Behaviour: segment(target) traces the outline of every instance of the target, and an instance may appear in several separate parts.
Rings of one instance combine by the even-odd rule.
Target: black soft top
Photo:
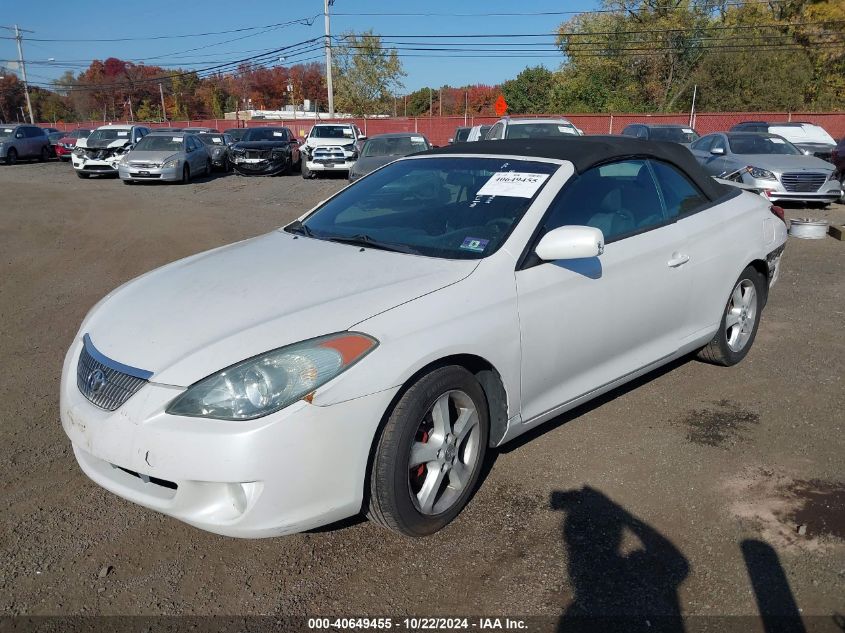
[[[571,162],[579,174],[597,165],[628,158],[651,158],[672,164],[688,175],[710,199],[716,199],[732,192],[733,188],[719,183],[703,170],[689,150],[684,146],[676,143],[645,140],[632,137],[604,135],[557,137],[553,139],[511,139],[465,143],[446,146],[422,152],[416,155],[485,154],[520,156],[564,160]]]

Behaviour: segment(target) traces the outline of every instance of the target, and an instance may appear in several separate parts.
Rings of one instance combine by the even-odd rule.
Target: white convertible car
[[[364,512],[375,522],[412,537],[434,533],[454,519],[470,498],[487,452],[551,418],[682,355],[696,352],[707,361],[732,366],[751,348],[771,285],[776,281],[787,233],[781,211],[759,196],[714,182],[683,146],[617,137],[575,137],[550,140],[478,142],[441,148],[396,161],[350,185],[291,224],[269,234],[189,257],[144,275],[114,290],[89,312],[66,356],[61,385],[61,420],[82,470],[96,483],[129,500],[212,532],[239,537],[270,537],[312,528]]]

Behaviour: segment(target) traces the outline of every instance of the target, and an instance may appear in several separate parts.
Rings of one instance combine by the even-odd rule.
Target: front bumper
[[[163,410],[183,389],[149,382],[113,413],[99,409],[82,396],[76,384],[76,368],[82,343],[76,340],[65,358],[60,395],[61,421],[82,470],[97,484],[128,500],[211,532],[234,537],[253,538],[278,536],[321,526],[356,514],[361,510],[369,452],[380,420],[399,387],[328,406],[318,406],[300,401],[272,415],[253,421],[235,422],[173,416]]]
[[[355,162],[354,160],[332,161],[315,160],[303,158],[308,169],[313,172],[324,171],[349,171]]]
[[[55,152],[57,157],[62,160],[68,160],[72,157],[73,149],[64,148],[60,145],[55,145]]]
[[[788,192],[780,182],[767,179],[755,179],[747,175],[743,178],[743,183],[760,189],[762,195],[773,202],[806,202],[829,203],[837,201],[842,194],[840,182],[833,180],[828,180],[816,192]]]
[[[229,160],[234,170],[243,175],[273,175],[283,172],[288,166],[288,157],[249,159],[234,154]]]
[[[84,157],[80,157],[74,154],[71,160],[74,169],[83,173],[107,175],[118,175],[118,163],[120,158],[102,160],[98,159],[89,159]]]
[[[165,168],[164,167],[154,168],[146,167],[142,168],[131,166],[119,165],[118,170],[119,176],[121,180],[137,181],[180,181],[182,177],[182,173],[181,164],[175,167]]]

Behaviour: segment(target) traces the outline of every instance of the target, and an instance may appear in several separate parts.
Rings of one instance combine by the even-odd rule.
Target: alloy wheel
[[[741,279],[734,288],[727,309],[725,320],[725,333],[728,346],[733,352],[739,352],[746,346],[754,331],[758,306],[758,297],[753,283],[748,279]]]
[[[412,442],[408,467],[408,484],[413,503],[419,512],[426,515],[438,515],[448,510],[460,499],[476,467],[481,454],[479,443],[481,434],[478,411],[469,395],[459,390],[452,390],[438,397],[421,422]]]

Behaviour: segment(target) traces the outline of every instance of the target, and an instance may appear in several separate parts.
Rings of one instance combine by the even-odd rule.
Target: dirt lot
[[[0,542],[0,614],[233,614],[346,615],[411,614],[542,615],[555,622],[561,615],[587,611],[751,616],[763,609],[789,612],[789,595],[805,617],[836,631],[834,616],[845,612],[845,243],[789,239],[782,277],[769,302],[754,349],[742,364],[728,370],[685,360],[547,425],[495,455],[480,492],[452,527],[424,541],[407,541],[362,520],[279,539],[244,541],[211,535],[122,500],[92,484],[77,467],[58,418],[58,382],[63,356],[85,312],[112,288],[152,268],[190,254],[268,231],[291,219],[344,184],[341,180],[214,178],[183,186],[124,186],[116,180],[77,180],[68,164],[47,163],[0,167],[0,478],[3,533]],[[845,206],[825,211],[787,210],[794,217],[822,214],[845,223]]]

